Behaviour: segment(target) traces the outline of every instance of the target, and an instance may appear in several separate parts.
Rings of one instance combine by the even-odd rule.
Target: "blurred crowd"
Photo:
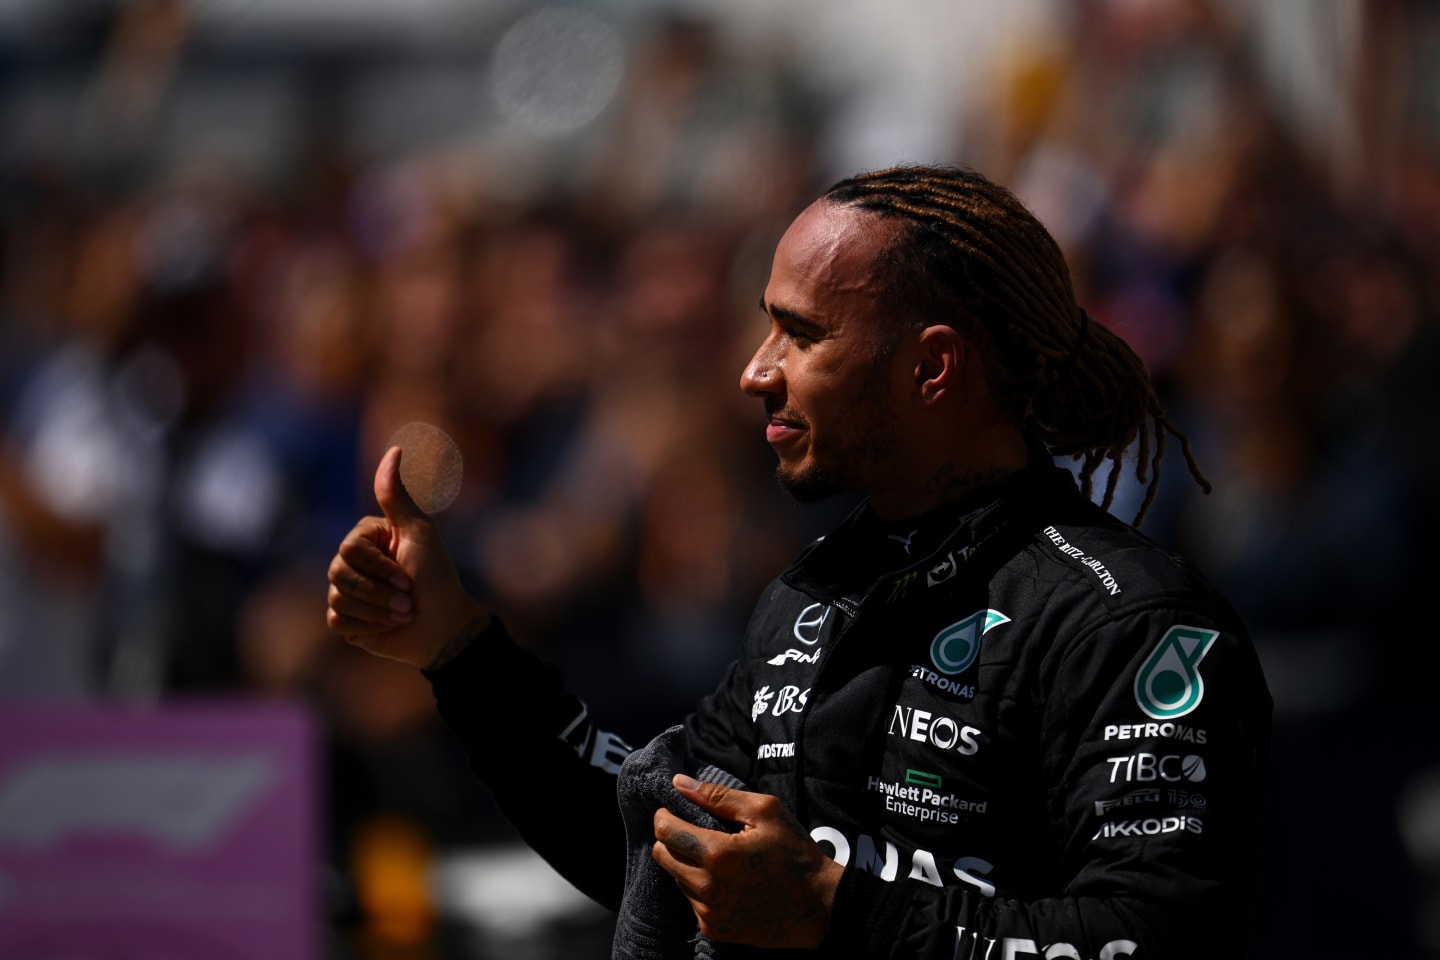
[[[759,404],[739,394],[738,373],[766,328],[756,305],[780,231],[856,151],[852,89],[822,80],[780,42],[746,46],[701,6],[606,21],[606,8],[559,8],[548,35],[612,38],[621,68],[582,42],[596,72],[571,84],[614,87],[590,117],[553,112],[544,149],[516,150],[503,133],[385,151],[358,149],[344,95],[374,77],[363,57],[317,56],[287,70],[293,144],[277,174],[226,164],[223,150],[180,154],[164,136],[176,91],[205,69],[206,35],[182,0],[142,0],[87,8],[80,39],[61,45],[77,87],[52,136],[5,153],[0,245],[0,700],[145,703],[192,696],[296,697],[313,706],[327,739],[330,858],[342,878],[379,817],[401,817],[425,844],[454,847],[506,836],[437,720],[422,676],[344,647],[324,631],[325,567],[342,535],[374,506],[370,476],[390,436],[415,420],[441,426],[461,447],[465,472],[459,499],[436,519],[467,578],[527,643],[559,661],[594,711],[638,743],[681,714],[719,678],[761,586],[850,506],[793,507],[775,487]],[[1261,12],[1218,0],[1058,3],[995,45],[948,104],[947,142],[935,157],[896,149],[870,166],[908,160],[966,163],[1013,187],[1067,250],[1082,304],[1143,355],[1215,492],[1201,495],[1173,449],[1145,531],[1194,558],[1250,623],[1278,703],[1265,956],[1440,955],[1440,800],[1426,584],[1440,579],[1440,459],[1440,12],[1422,2],[1267,4]],[[0,56],[0,93],[12,115],[47,63],[13,39]],[[331,906],[360,923],[364,896],[354,881]],[[276,65],[252,50],[228,68],[262,73]],[[1115,512],[1132,517],[1139,485],[1125,483]],[[522,19],[543,41],[547,21]]]

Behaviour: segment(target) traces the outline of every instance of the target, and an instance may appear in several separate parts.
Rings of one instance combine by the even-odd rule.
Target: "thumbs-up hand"
[[[489,625],[490,613],[466,593],[453,563],[430,518],[416,506],[400,480],[401,448],[391,447],[382,458],[375,475],[374,491],[383,515],[363,517],[342,541],[329,567],[327,625],[331,632],[374,654],[431,669],[443,665]]]

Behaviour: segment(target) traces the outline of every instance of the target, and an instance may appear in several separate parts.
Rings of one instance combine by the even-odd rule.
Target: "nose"
[[[784,392],[784,380],[776,338],[773,331],[759,347],[749,362],[742,371],[739,384],[740,388],[745,394],[756,398]]]

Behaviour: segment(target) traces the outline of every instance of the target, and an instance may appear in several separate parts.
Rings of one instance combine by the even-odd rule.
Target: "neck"
[[[1029,450],[1022,434],[1013,428],[998,426],[969,437],[961,448],[935,449],[915,459],[915,469],[903,471],[904,480],[870,491],[871,508],[884,520],[900,520],[926,513],[974,493],[1024,468],[1029,460]]]

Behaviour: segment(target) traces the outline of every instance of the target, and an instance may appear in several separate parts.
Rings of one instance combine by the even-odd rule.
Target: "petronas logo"
[[[932,642],[931,651],[932,662],[941,673],[948,675],[960,674],[973,663],[978,655],[982,635],[994,627],[1010,621],[1009,617],[993,609],[987,609],[971,615],[945,628],[936,635]]]
[[[1218,631],[1178,625],[1168,630],[1156,648],[1141,666],[1135,682],[1135,693],[1138,705],[1146,715],[1157,720],[1170,720],[1187,715],[1200,705],[1204,695],[1204,683],[1198,669],[1200,663],[1218,636]]]

